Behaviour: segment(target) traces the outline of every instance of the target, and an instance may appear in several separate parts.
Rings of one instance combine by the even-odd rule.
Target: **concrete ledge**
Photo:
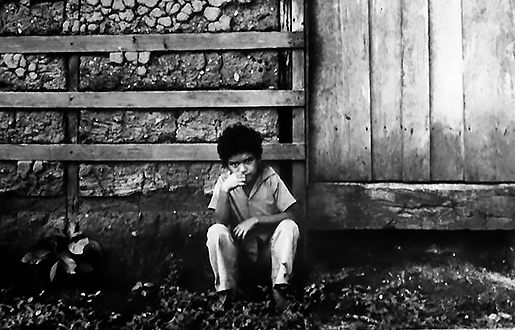
[[[307,222],[309,229],[323,230],[346,229],[383,229],[387,228],[404,229],[420,229],[453,230],[463,229],[478,230],[515,230],[515,184],[418,184],[384,183],[369,184],[353,183],[315,183],[308,188],[308,213]]]

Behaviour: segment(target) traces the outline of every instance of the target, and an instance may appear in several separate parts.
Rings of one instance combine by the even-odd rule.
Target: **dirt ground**
[[[510,244],[511,232],[473,232],[467,231],[439,232],[378,231],[372,232],[321,233],[314,241],[315,259],[324,260],[312,274],[313,291],[320,290],[319,303],[314,312],[314,322],[321,329],[340,329],[445,328],[498,328],[515,326],[515,312],[513,306],[515,295],[515,273],[512,266]]]
[[[7,325],[14,329],[53,329],[57,326],[64,329],[239,329],[304,329],[309,330],[364,329],[482,329],[515,327],[515,274],[511,249],[512,233],[507,231],[474,232],[470,231],[412,231],[384,230],[378,231],[313,232],[305,243],[306,257],[298,260],[291,306],[284,312],[278,314],[264,288],[261,294],[239,296],[230,310],[214,312],[209,308],[216,297],[210,288],[206,265],[199,267],[204,251],[199,243],[188,246],[198,250],[197,260],[188,262],[172,260],[168,281],[164,285],[143,283],[123,292],[91,289],[85,292],[71,287],[56,293],[49,290],[36,295],[12,297],[4,288],[0,293],[0,328]]]

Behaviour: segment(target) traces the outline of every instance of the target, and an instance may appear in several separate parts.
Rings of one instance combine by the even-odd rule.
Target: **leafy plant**
[[[98,259],[102,254],[102,248],[98,242],[90,239],[80,231],[69,234],[65,233],[62,229],[52,227],[44,233],[43,237],[24,255],[21,261],[28,264],[33,265],[47,264],[46,260],[51,264],[49,272],[50,281],[53,282],[58,271],[62,271],[67,274],[88,273],[93,271],[93,261]]]

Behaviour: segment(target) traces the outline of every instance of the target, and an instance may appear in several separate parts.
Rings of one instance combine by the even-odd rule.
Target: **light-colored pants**
[[[230,231],[224,224],[214,224],[209,229],[207,233],[207,245],[210,262],[215,278],[215,288],[217,292],[236,288],[238,279],[238,248]],[[296,223],[292,220],[287,219],[280,222],[275,229],[270,240],[271,268],[271,275],[272,285],[281,284],[288,284],[293,268],[293,264],[299,236],[299,229]]]

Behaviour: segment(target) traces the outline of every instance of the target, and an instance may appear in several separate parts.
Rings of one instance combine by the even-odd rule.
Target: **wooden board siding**
[[[429,69],[428,46],[428,10],[426,1],[400,1],[373,0],[371,7],[371,91],[373,180],[378,181],[429,181]]]
[[[515,29],[509,0],[482,1],[442,0],[393,0],[345,1],[334,0],[311,2],[312,21],[309,40],[311,53],[309,95],[310,105],[310,139],[309,143],[310,181],[316,182],[515,182],[515,94],[513,85],[515,70],[514,49]]]
[[[465,111],[466,130],[465,134],[466,168],[465,177],[467,181],[477,182],[500,181],[515,181],[515,92],[514,88],[515,72],[514,46],[515,34],[515,24],[513,20],[513,13],[512,2],[507,0],[483,1],[463,1],[464,47],[464,64],[465,68],[464,91],[466,104]]]
[[[401,113],[402,61],[401,50],[402,46],[401,5],[401,0],[371,0],[370,12],[371,66],[371,112],[372,142],[372,179],[376,181],[393,180],[398,181],[402,180],[403,148],[401,127],[402,123]]]
[[[464,136],[463,127],[464,123],[463,104],[463,78],[462,55],[462,23],[461,0],[429,0],[430,16],[430,70],[431,88],[430,92],[431,112],[431,180],[436,181],[461,181],[464,177]]]
[[[402,164],[402,182],[428,182],[430,178],[430,140],[429,121],[430,117],[429,106],[429,59],[428,6],[426,0],[413,0],[409,1],[402,1],[402,55],[402,82],[401,105],[402,122],[401,129],[403,149]]]
[[[392,229],[451,230],[465,229],[476,230],[515,230],[515,184],[483,185],[459,184],[418,184],[384,183],[367,184],[353,183],[317,183],[311,185],[308,197],[308,223],[318,230],[353,229]]]
[[[309,112],[310,133],[310,176],[312,181],[366,181],[371,179],[370,92],[368,3],[364,1],[317,0],[310,2],[310,32],[309,97],[311,101]]]

